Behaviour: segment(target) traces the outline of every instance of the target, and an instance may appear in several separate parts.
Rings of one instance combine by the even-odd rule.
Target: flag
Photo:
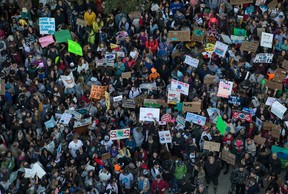
[[[82,48],[80,44],[74,41],[68,39],[67,42],[68,40],[68,52],[76,54],[76,55],[83,56],[83,53]]]
[[[224,135],[226,131],[226,123],[222,118],[221,116],[218,116],[217,123],[216,122],[216,127],[220,132],[223,136]]]

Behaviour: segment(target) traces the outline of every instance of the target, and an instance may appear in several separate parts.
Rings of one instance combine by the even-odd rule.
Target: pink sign
[[[49,35],[39,38],[39,43],[40,43],[42,48],[43,48],[55,42],[52,35]]]

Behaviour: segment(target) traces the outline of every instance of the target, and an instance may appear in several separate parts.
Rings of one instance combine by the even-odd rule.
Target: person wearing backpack
[[[148,177],[147,179],[143,173],[141,173],[139,177],[137,179],[137,188],[136,188],[139,193],[140,194],[148,194],[148,192],[150,188],[150,183]]]

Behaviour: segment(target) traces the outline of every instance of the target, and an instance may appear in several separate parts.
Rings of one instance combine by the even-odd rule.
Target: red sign
[[[236,111],[238,110],[234,111],[233,109],[232,114],[232,115],[234,119],[248,122],[252,122],[252,116],[251,114],[240,111]]]
[[[161,117],[161,121],[164,122],[169,122],[172,118],[173,117],[169,114],[165,114]]]

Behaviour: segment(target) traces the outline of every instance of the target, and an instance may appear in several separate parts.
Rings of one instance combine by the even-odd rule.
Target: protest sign
[[[278,1],[276,0],[272,0],[268,5],[268,7],[273,9],[274,8],[278,5]]]
[[[164,143],[172,143],[172,138],[169,130],[165,131],[160,131],[158,132],[159,136],[159,140],[161,144]]]
[[[79,18],[76,19],[76,24],[84,27],[87,26],[87,21]]]
[[[206,150],[208,150],[214,152],[214,151],[219,152],[220,150],[220,148],[221,144],[216,142],[206,141],[204,141],[204,145],[203,149]]]
[[[38,178],[43,179],[41,178],[47,174],[43,168],[41,167],[39,162],[37,162],[35,163],[30,165],[31,168],[32,166],[32,169],[35,173],[36,176],[38,176]]]
[[[65,113],[72,115],[72,118],[78,120],[82,119],[82,116],[84,116],[80,113],[74,110],[65,110]]]
[[[131,78],[132,72],[123,72],[121,76],[123,79],[127,79]]]
[[[201,125],[201,126],[205,125],[206,121],[206,117],[201,116],[193,113],[187,112],[186,116],[185,120],[186,118],[186,121],[191,122],[195,124]]]
[[[219,114],[216,124],[216,127],[222,135],[224,135],[226,131],[226,123]]]
[[[272,128],[274,125],[272,122],[266,121],[264,122],[263,123],[263,129],[266,130],[272,130]]]
[[[68,88],[73,88],[75,86],[75,82],[74,77],[72,73],[72,71],[68,76],[62,75],[60,76],[62,80],[65,87]]]
[[[45,145],[42,149],[44,148],[48,150],[49,152],[53,153],[55,148],[55,144],[53,140],[52,141]]]
[[[130,137],[130,128],[127,128],[123,129],[111,130],[109,134],[110,134],[110,139],[113,140],[126,139]]]
[[[259,42],[250,42],[244,41],[241,46],[240,49],[242,51],[249,51],[255,53],[256,53],[257,50],[259,45]]]
[[[107,160],[111,158],[111,154],[109,153],[105,153],[101,155],[102,160]]]
[[[211,75],[209,74],[205,76],[204,79],[204,84],[214,84],[216,80],[217,76],[215,75]]]
[[[245,41],[247,41],[247,37],[243,36],[239,36],[231,35],[230,38],[231,38],[231,42],[234,44],[241,44]]]
[[[184,62],[184,63],[196,68],[198,67],[199,61],[199,60],[190,56],[186,55]]]
[[[38,40],[42,48],[44,48],[49,45],[55,42],[52,35],[46,35],[48,36],[40,37]]]
[[[262,36],[262,32],[265,32],[265,28],[257,28],[257,35],[260,39]]]
[[[76,55],[83,56],[83,53],[82,48],[80,44],[74,41],[68,39],[67,42],[68,40],[68,52],[76,54]]]
[[[214,52],[218,55],[222,57],[225,57],[226,51],[227,53],[228,45],[223,43],[219,41],[216,41],[216,43],[214,47]]]
[[[258,127],[262,126],[262,122],[263,124],[262,120],[257,117],[256,118],[255,124],[257,128]]]
[[[0,95],[5,95],[5,90],[6,92],[5,87],[5,80],[4,79],[0,79]]]
[[[274,54],[270,53],[260,53],[256,55],[254,61],[254,63],[272,63],[273,58]]]
[[[265,103],[265,105],[270,106],[276,101],[276,98],[270,97],[268,97]]]
[[[106,90],[107,90],[108,86],[100,86],[92,84],[91,88],[90,97],[96,99],[100,100],[104,95]]]
[[[285,71],[288,71],[288,60],[285,60],[284,58],[282,65],[283,68],[287,70]]]
[[[169,89],[168,88],[168,93],[167,100],[168,104],[172,104],[175,105],[180,102],[180,98],[181,96],[180,92]]]
[[[54,34],[55,32],[55,18],[45,17],[40,17],[39,20],[39,28],[40,34]]]
[[[11,172],[11,173],[9,177],[9,183],[13,183],[17,178],[18,174],[18,170],[14,172]]]
[[[213,36],[206,36],[206,41],[207,43],[216,44],[217,39]]]
[[[193,26],[192,40],[195,41],[199,42],[203,42],[203,41],[205,37],[205,31],[207,31],[203,28],[200,28],[195,26],[194,28]]]
[[[136,108],[136,104],[134,99],[123,99],[122,102],[122,107],[125,108],[132,109]]]
[[[230,44],[232,44],[232,42],[229,36],[224,34],[221,34],[222,39],[225,43]]]
[[[52,115],[50,119],[48,121],[44,122],[46,128],[49,129],[55,127],[56,123],[56,122],[53,115]]]
[[[144,101],[143,105],[146,107],[154,108],[158,108],[162,106],[165,107],[169,106],[167,104],[167,103],[161,100],[157,99],[144,99]]]
[[[123,97],[123,95],[118,95],[120,96],[113,97],[113,102],[118,102],[122,101]]]
[[[184,113],[187,112],[189,112],[200,113],[202,108],[202,101],[196,101],[192,102],[183,102],[183,107],[182,109]]]
[[[245,29],[235,28],[234,29],[234,35],[237,36],[247,36],[247,31]]]
[[[161,121],[164,122],[168,123],[168,122],[172,120],[172,116],[169,114],[168,113],[164,114],[161,118]]]
[[[208,107],[207,112],[210,118],[215,112],[219,115],[220,115],[220,110],[216,108],[209,108]]]
[[[274,125],[272,128],[271,135],[273,138],[278,139],[280,138],[280,133],[281,127],[278,125]]]
[[[72,115],[67,113],[63,113],[59,122],[65,125],[68,125],[72,117]]]
[[[254,135],[254,141],[255,143],[260,145],[264,145],[266,141],[266,138],[261,137],[260,135],[256,135],[255,137]]]
[[[252,109],[245,107],[243,107],[242,111],[250,114],[253,116],[255,116],[257,108]]]
[[[283,86],[283,84],[281,83],[276,82],[269,80],[265,79],[265,86],[266,86],[271,89],[276,90],[274,89],[281,90],[282,90]]]
[[[233,105],[237,105],[237,106],[241,104],[241,98],[237,96],[231,96],[231,94],[228,98],[228,103]]]
[[[54,35],[57,43],[67,42],[68,40],[72,40],[71,35],[69,30],[62,30],[55,32],[55,33]]]
[[[110,100],[110,93],[106,91],[105,92],[105,102],[107,110],[109,110],[111,105]]]
[[[33,169],[25,168],[24,167],[25,172],[24,177],[27,178],[34,178],[34,177],[36,173]]]
[[[228,98],[231,94],[232,92],[233,82],[228,81],[224,80],[220,80],[217,94],[218,97]]]
[[[158,108],[142,108],[144,107],[140,108],[139,122],[140,121],[155,121],[156,119],[157,123],[160,119],[160,109]]]
[[[174,41],[180,42],[191,41],[190,33],[189,29],[188,31],[169,31],[168,34],[168,40],[173,42]]]
[[[221,159],[229,164],[233,165],[234,166],[235,166],[236,158],[236,156],[228,151],[225,151],[223,148],[221,154]]]
[[[275,101],[271,106],[271,112],[277,116],[278,118],[283,119],[283,116],[287,109],[286,107],[279,102],[277,101]]]
[[[186,121],[185,118],[179,115],[177,115],[176,120],[177,123],[185,126]]]
[[[225,128],[226,132],[230,133],[228,132],[232,133],[235,133],[235,129],[233,124],[232,123],[228,123],[228,125],[226,122],[226,130]]]
[[[91,124],[92,122],[92,117],[90,117],[88,118],[82,119],[78,121],[75,121],[74,124],[73,128],[76,128],[86,126]]]
[[[249,122],[251,123],[252,121],[252,115],[248,113],[242,112],[244,111],[232,110],[232,115],[233,119],[238,120]]]
[[[284,82],[282,81],[285,80],[287,76],[286,75],[286,69],[284,69],[278,68],[278,70],[277,68],[273,79],[271,80],[279,83],[280,83]]]
[[[189,91],[189,84],[187,83],[181,82],[177,80],[172,79],[171,84],[171,89],[174,90],[175,90],[181,93],[181,94],[188,95]]]
[[[268,33],[264,32],[262,32],[261,39],[261,41],[260,46],[268,48],[272,48],[273,42],[273,34]]]
[[[253,0],[230,0],[230,4],[233,5],[237,5],[246,4],[253,3]]]

